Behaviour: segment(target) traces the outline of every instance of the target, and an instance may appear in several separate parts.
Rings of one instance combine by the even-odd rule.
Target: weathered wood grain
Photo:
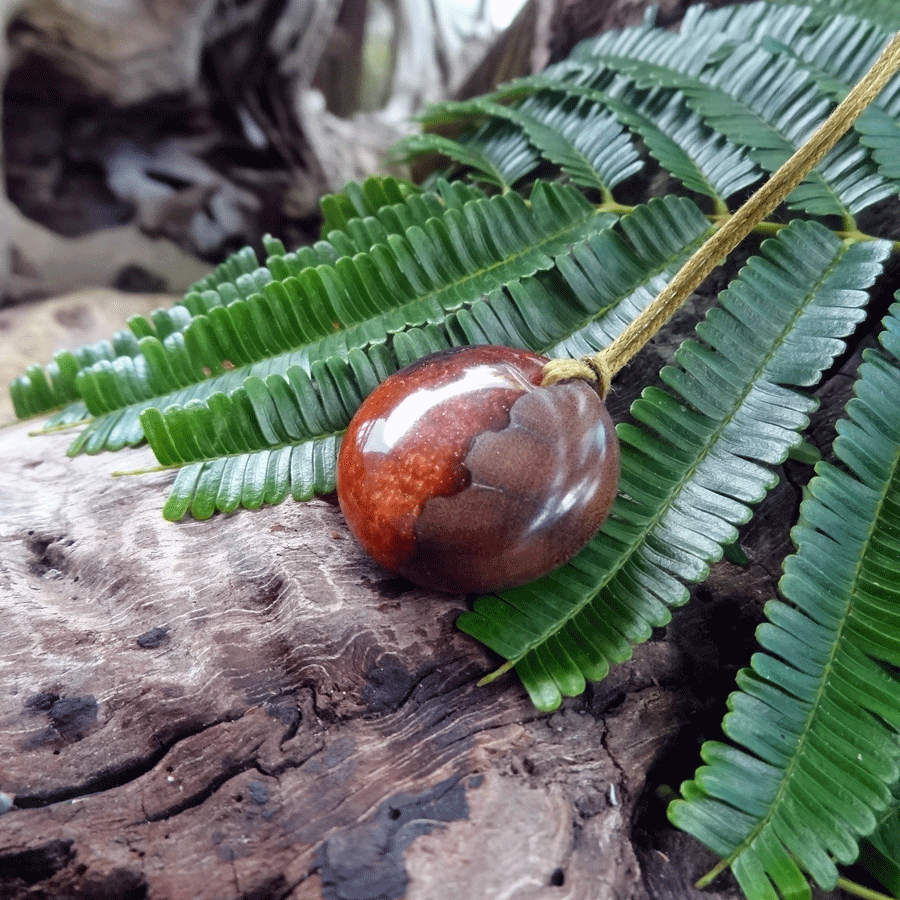
[[[642,897],[640,869],[630,843],[629,820],[648,768],[679,727],[680,697],[663,684],[677,677],[677,650],[650,644],[609,680],[597,709],[582,701],[551,717],[536,715],[513,678],[479,689],[474,682],[496,662],[453,626],[465,598],[427,594],[377,569],[350,542],[336,508],[320,501],[171,525],[159,516],[168,474],[112,479],[111,470],[151,463],[148,451],[67,459],[68,435],[29,437],[27,424],[0,431],[0,618],[4,640],[0,664],[0,789],[12,797],[13,809],[0,820],[0,896],[187,898],[272,897],[440,897],[451,883],[454,895],[473,897]]]

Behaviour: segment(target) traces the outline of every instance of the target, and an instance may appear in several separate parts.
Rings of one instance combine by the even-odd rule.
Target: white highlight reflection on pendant
[[[480,391],[498,388],[533,389],[533,385],[511,367],[505,372],[498,372],[496,365],[474,366],[466,372],[463,377],[436,388],[417,390],[398,404],[387,417],[374,421],[362,448],[364,453],[389,453],[418,422],[421,418],[441,404],[460,395],[469,393],[475,385]]]

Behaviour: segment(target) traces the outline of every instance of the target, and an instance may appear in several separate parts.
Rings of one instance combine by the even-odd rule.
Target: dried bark
[[[617,897],[643,896],[626,827],[649,766],[677,729],[684,700],[668,686],[678,671],[677,652],[663,644],[649,644],[603,688],[605,701],[580,703],[553,717],[536,715],[512,679],[484,689],[474,683],[493,664],[484,651],[453,628],[464,598],[428,595],[380,571],[351,545],[335,507],[321,501],[174,525],[159,517],[160,492],[171,475],[109,479],[110,467],[147,463],[146,450],[119,457],[65,459],[65,435],[29,439],[25,425],[1,433],[2,614],[6,650],[0,663],[0,767],[3,789],[15,803],[0,829],[0,892],[5,896],[98,896],[195,897],[438,897],[451,880],[459,896],[494,897],[502,885],[518,897],[537,896],[562,879],[553,896],[593,896],[596,878],[606,879]]]

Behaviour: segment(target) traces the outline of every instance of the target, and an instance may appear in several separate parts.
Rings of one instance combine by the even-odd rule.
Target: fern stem
[[[785,227],[790,223],[786,222],[777,222],[769,220],[765,220],[756,224],[753,229],[754,233],[770,236],[775,236]]]
[[[866,900],[896,900],[892,896],[864,886],[843,877],[838,879],[837,886],[848,893]]]
[[[127,477],[151,474],[179,469],[185,464],[181,463],[175,463],[171,464],[160,464],[153,466],[131,470],[116,470],[111,473],[111,477],[117,478],[120,477]]]
[[[730,858],[722,858],[718,863],[695,882],[695,888],[702,890],[709,886],[721,873],[728,869],[732,861]]]
[[[730,211],[724,200],[717,195],[714,199],[714,217],[724,219],[731,215]]]
[[[834,231],[841,239],[861,242],[864,241],[876,241],[885,239],[859,230],[858,227],[848,231]],[[900,241],[891,241],[892,247],[895,252],[900,251]]]
[[[607,212],[622,216],[633,212],[637,207],[622,204],[615,201],[611,197],[597,206],[597,212]]]
[[[477,682],[477,686],[481,687],[491,683],[513,668],[515,664],[513,661],[508,661],[483,677]]]
[[[850,229],[832,229],[834,233],[843,240],[848,240],[853,242],[876,241],[882,241],[887,239],[859,230],[858,226]],[[768,236],[775,236],[790,224],[790,220],[780,221],[766,219],[757,223],[752,229],[752,233]],[[724,216],[715,214],[707,217],[712,224],[719,226],[728,218],[730,214]],[[900,252],[900,241],[892,241],[893,249]],[[617,212],[613,208],[611,212]],[[607,211],[604,207],[603,211]]]
[[[70,422],[62,422],[52,426],[44,425],[38,429],[28,432],[28,437],[37,437],[61,433],[83,426],[85,424],[85,420]],[[7,425],[20,424],[21,420],[18,422],[5,423],[4,427]],[[40,414],[32,418],[37,418]]]
[[[568,378],[581,378],[595,384],[602,397],[607,394],[611,380],[654,335],[717,265],[791,193],[846,132],[900,68],[900,32],[893,38],[870,69],[807,141],[730,217],[724,220],[719,228],[689,259],[666,286],[631,324],[604,350],[578,360],[564,359],[552,360],[545,366],[543,384],[549,384]]]

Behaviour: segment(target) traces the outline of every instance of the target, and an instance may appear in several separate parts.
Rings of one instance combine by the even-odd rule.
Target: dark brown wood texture
[[[580,702],[553,716],[537,715],[512,677],[484,689],[474,683],[495,661],[453,627],[464,598],[427,594],[383,573],[351,544],[336,508],[322,501],[171,525],[158,513],[169,474],[112,479],[111,468],[150,463],[148,452],[65,459],[66,436],[30,437],[22,425],[0,432],[0,505],[4,510],[0,559],[3,652],[0,661],[0,786],[16,804],[0,821],[0,896],[202,898],[261,897],[590,897],[605,880],[619,897],[642,896],[637,861],[628,839],[629,822],[648,769],[681,726],[684,702],[666,683],[677,677],[677,652],[664,644],[650,644],[603,686],[597,707]]]

